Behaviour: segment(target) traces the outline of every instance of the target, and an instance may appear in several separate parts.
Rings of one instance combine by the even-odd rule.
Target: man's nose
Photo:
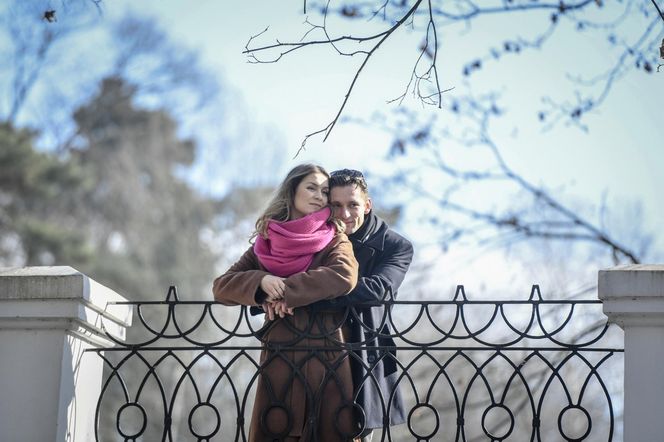
[[[334,208],[334,216],[339,219],[344,219],[346,216],[346,212],[347,212],[344,208],[337,206],[335,207]]]

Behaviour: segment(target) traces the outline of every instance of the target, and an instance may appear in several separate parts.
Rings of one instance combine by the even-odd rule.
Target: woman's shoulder
[[[336,232],[328,246],[332,244],[350,243],[350,241],[347,235],[343,232]]]
[[[341,232],[335,234],[330,242],[321,250],[315,254],[310,268],[315,268],[321,265],[327,266],[333,263],[345,262],[350,260],[355,261],[352,244],[345,233]]]
[[[318,253],[322,254],[326,254],[339,249],[345,249],[347,248],[352,251],[352,245],[346,234],[342,232],[337,232],[333,237],[329,243]]]
[[[245,270],[253,268],[258,269],[262,269],[260,262],[256,253],[254,249],[254,245],[250,245],[244,252],[237,261],[229,270],[230,271],[234,270],[238,266],[243,268]]]

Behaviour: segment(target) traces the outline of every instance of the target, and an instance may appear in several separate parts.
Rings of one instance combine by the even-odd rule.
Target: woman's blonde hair
[[[267,238],[267,231],[269,220],[284,221],[289,220],[294,208],[294,202],[296,191],[298,186],[307,175],[314,173],[320,173],[324,175],[329,179],[329,175],[323,167],[313,164],[301,164],[292,169],[276,190],[266,209],[258,219],[255,225],[255,230],[250,239],[250,242],[259,234]],[[335,227],[338,233],[345,232],[345,227],[341,221],[334,218],[331,216],[327,223],[332,223]]]

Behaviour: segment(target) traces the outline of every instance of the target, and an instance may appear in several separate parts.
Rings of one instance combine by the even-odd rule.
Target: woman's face
[[[329,192],[328,179],[325,175],[319,172],[314,172],[304,177],[297,187],[295,193],[293,204],[293,209],[291,215],[291,219],[297,219],[312,213],[321,209],[327,205]]]

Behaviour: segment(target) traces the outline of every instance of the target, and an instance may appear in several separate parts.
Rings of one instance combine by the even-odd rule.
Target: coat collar
[[[388,227],[384,220],[374,214],[373,209],[367,215],[363,224],[359,230],[349,236],[349,237],[354,244],[358,244],[381,251],[384,249],[385,238]]]

